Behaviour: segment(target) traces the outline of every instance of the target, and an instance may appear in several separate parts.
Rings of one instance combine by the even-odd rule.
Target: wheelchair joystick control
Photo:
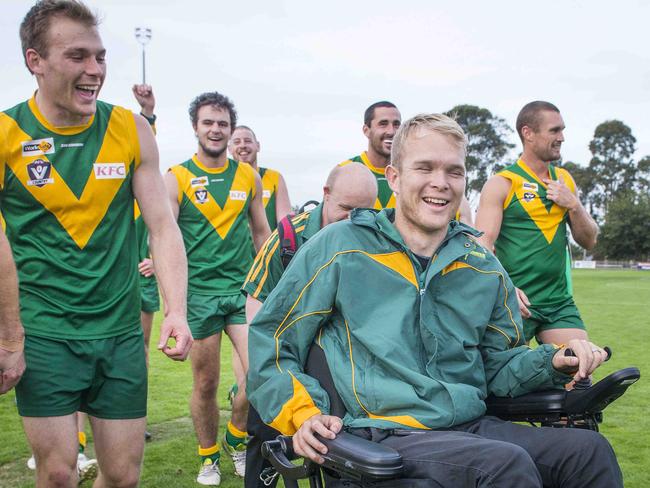
[[[590,388],[592,386],[592,382],[591,378],[584,378],[574,382],[574,389],[579,390]],[[612,354],[612,350],[606,345],[603,349],[607,354],[605,361],[607,361],[611,358]],[[576,356],[573,350],[567,347],[564,354],[567,357],[574,357]]]

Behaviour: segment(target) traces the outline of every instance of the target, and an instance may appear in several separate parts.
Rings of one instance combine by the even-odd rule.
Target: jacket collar
[[[427,270],[426,282],[441,271],[452,262],[468,254],[479,246],[474,239],[483,233],[454,219],[448,224],[447,234],[434,254],[432,261]],[[393,242],[405,252],[412,254],[394,225],[395,209],[374,210],[370,209],[355,209],[351,214],[351,221],[356,225],[370,228],[383,235]]]

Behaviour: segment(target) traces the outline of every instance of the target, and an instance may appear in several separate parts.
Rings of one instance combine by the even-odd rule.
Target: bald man
[[[323,188],[323,202],[313,209],[295,216],[291,220],[296,236],[296,249],[313,236],[322,228],[332,223],[347,219],[354,208],[372,208],[377,198],[378,189],[376,178],[366,166],[357,164],[342,166],[337,166],[331,171]],[[246,312],[248,323],[252,321],[268,296],[280,280],[285,268],[281,254],[282,249],[277,229],[272,233],[259,252],[242,288],[247,295]],[[245,482],[245,488],[275,486],[277,479],[266,478],[266,484],[260,479],[260,475],[265,468],[271,466],[262,457],[260,451],[261,445],[264,441],[273,439],[280,433],[262,422],[257,412],[250,407],[248,421],[248,432],[251,437],[248,442]],[[249,350],[249,356],[256,353]]]

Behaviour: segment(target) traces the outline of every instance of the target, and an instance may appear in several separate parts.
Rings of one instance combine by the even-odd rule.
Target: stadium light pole
[[[151,28],[143,27],[135,27],[135,36],[137,41],[141,44],[142,48],[142,84],[146,84],[146,79],[145,56],[145,47],[151,39],[152,35],[152,31]]]

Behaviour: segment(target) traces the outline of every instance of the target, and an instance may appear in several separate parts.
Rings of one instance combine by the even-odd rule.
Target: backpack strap
[[[297,250],[298,246],[295,228],[291,220],[290,216],[286,216],[278,222],[277,230],[281,248],[280,251],[280,255],[282,263],[285,270]]]

